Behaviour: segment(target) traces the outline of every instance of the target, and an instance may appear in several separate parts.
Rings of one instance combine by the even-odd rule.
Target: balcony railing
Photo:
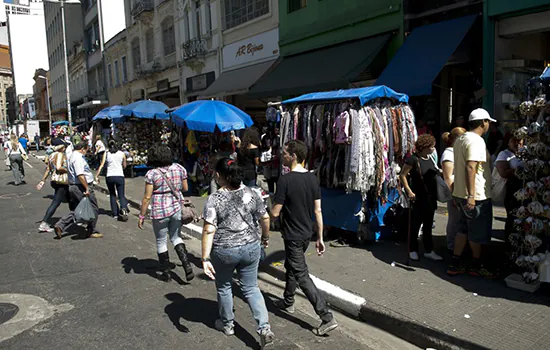
[[[207,44],[207,40],[203,38],[195,38],[188,41],[182,45],[183,56],[183,60],[189,60],[195,58],[199,58],[203,57],[208,53]]]
[[[131,11],[131,15],[134,17],[138,17],[141,14],[145,12],[150,12],[154,11],[154,0],[137,0]]]

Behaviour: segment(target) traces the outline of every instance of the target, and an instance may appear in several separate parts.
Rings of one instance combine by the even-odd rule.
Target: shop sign
[[[279,48],[278,44],[279,36],[278,29],[273,29],[273,30],[224,46],[222,50],[223,60],[223,66],[224,70],[227,69],[245,64],[249,64],[254,62],[271,58],[277,58],[279,55]]]
[[[205,89],[213,83],[215,79],[215,72],[212,71],[207,73],[188,78],[186,80],[187,90],[188,92],[195,91],[203,90]]]

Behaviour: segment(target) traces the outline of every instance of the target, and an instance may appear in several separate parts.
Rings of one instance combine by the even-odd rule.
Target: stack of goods
[[[154,120],[132,120],[122,123],[116,124],[115,134],[117,139],[120,140],[122,150],[126,152],[129,161],[134,165],[142,165],[147,164],[147,151],[154,143],[161,142],[168,142],[170,136],[166,127],[162,122]]]
[[[345,102],[311,105],[301,105],[295,106],[282,113],[281,126],[281,145],[290,140],[297,139],[304,141],[310,151],[308,162],[308,169],[315,169],[322,186],[329,188],[344,187],[347,192],[358,191],[362,193],[364,200],[370,192],[376,198],[387,198],[388,190],[398,187],[398,176],[403,159],[414,150],[417,134],[413,112],[407,104],[393,105],[386,99],[377,101],[362,107]]]
[[[550,105],[544,95],[538,97],[533,101],[527,101],[522,103],[519,108],[520,113],[526,120],[525,126],[515,132],[517,136],[525,139],[526,147],[520,151],[519,156],[521,160],[515,175],[524,183],[524,188],[515,193],[515,197],[521,202],[521,206],[515,211],[514,227],[516,232],[510,235],[510,241],[515,250],[513,257],[517,265],[523,269],[522,278],[527,283],[533,283],[538,281],[538,267],[545,256],[544,252],[547,248],[544,244],[550,234]]]

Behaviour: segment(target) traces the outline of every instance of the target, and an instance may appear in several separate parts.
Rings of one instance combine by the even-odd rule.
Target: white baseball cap
[[[491,122],[496,122],[498,121],[492,118],[491,118],[489,114],[486,110],[482,108],[478,108],[478,109],[473,110],[469,116],[469,121],[484,120],[488,120]]]

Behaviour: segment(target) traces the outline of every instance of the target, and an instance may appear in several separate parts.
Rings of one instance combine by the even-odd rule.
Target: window
[[[152,62],[154,59],[154,54],[155,50],[154,43],[154,34],[153,29],[149,29],[146,33],[146,58],[147,62]]]
[[[224,0],[224,29],[229,29],[240,25],[269,13],[269,0]]]
[[[127,82],[128,81],[127,68],[126,56],[125,56],[121,58],[122,72],[122,78],[123,83]]]
[[[109,87],[112,88],[113,86],[112,71],[112,67],[110,63],[108,66],[108,71]]]
[[[202,33],[201,26],[201,6],[200,1],[196,1],[195,4],[195,17],[196,29],[197,37],[200,38]]]
[[[120,84],[119,64],[118,60],[117,59],[114,63],[115,75],[115,86],[119,86]]]
[[[132,42],[132,46],[131,44],[132,50],[133,68],[135,69],[140,66],[141,62],[140,45],[139,39],[137,38],[135,38]]]
[[[293,12],[306,7],[307,5],[307,0],[288,0],[288,13]]]
[[[164,47],[164,55],[166,56],[175,53],[176,50],[175,45],[175,35],[173,17],[167,17],[162,24],[163,41]]]

